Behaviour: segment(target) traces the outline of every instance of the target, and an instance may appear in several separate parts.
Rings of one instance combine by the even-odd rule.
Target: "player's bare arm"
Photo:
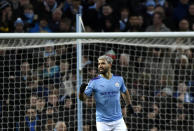
[[[127,89],[125,93],[122,93],[122,96],[126,104],[127,105],[131,105],[131,98],[128,90]]]
[[[82,85],[80,87],[79,98],[81,101],[85,101],[87,96],[86,96],[84,92],[88,84],[84,83],[82,83]]]
[[[122,96],[126,104],[126,105],[128,112],[130,112],[132,115],[134,112],[133,107],[132,106],[130,94],[128,90],[127,89],[125,93],[122,93]]]

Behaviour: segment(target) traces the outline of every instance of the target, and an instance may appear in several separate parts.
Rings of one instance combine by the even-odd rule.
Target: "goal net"
[[[167,37],[155,38],[147,37],[125,38],[120,37],[108,38],[80,38],[82,45],[82,58],[81,69],[82,81],[87,82],[98,75],[97,64],[97,58],[102,55],[110,55],[113,59],[112,72],[116,75],[120,75],[125,79],[125,84],[131,95],[132,105],[134,113],[127,109],[123,100],[121,99],[122,110],[124,119],[129,131],[162,131],[166,130],[175,131],[194,131],[194,109],[193,105],[194,101],[194,61],[193,57],[194,49],[194,39],[190,37],[174,38]],[[0,128],[3,130],[14,130],[19,131],[28,129],[39,131],[44,130],[51,131],[66,127],[68,131],[77,131],[78,116],[77,111],[77,53],[76,38],[49,38],[45,39],[37,38],[25,38],[5,39],[1,38],[0,41],[0,99]],[[94,98],[92,97],[86,100],[88,101],[82,103],[82,127],[83,131],[96,131],[95,105]]]

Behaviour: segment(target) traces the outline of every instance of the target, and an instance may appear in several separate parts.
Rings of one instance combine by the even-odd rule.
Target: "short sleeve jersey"
[[[85,91],[85,93],[87,96],[91,96],[93,93],[96,103],[96,121],[99,122],[108,122],[115,121],[122,118],[122,114],[120,100],[120,92],[126,92],[126,86],[125,86],[123,78],[120,76],[114,76],[113,74],[111,79],[107,79],[99,75],[99,76],[91,80],[88,85]]]

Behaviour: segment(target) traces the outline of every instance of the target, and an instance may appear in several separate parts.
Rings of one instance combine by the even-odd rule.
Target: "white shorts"
[[[111,122],[96,122],[97,130],[98,131],[127,131],[127,128],[125,123],[122,117],[121,119]]]

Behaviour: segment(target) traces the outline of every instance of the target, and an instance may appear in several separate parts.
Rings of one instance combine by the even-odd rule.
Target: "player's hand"
[[[133,108],[131,104],[130,104],[126,106],[127,108],[128,113],[130,114],[134,114],[134,112]]]
[[[83,93],[88,85],[89,84],[83,83],[82,83],[80,87],[80,92]]]

